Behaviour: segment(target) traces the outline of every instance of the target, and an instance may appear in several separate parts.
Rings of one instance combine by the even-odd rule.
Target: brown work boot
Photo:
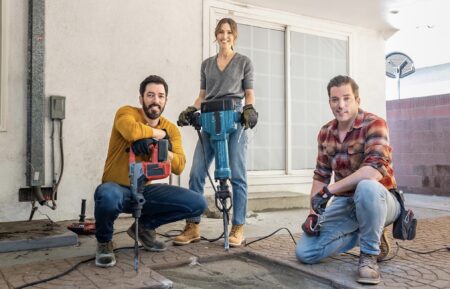
[[[149,251],[156,252],[161,252],[166,250],[167,249],[166,245],[162,242],[157,240],[156,237],[156,230],[146,229],[140,224],[139,223],[138,232],[138,239],[145,249]],[[134,241],[135,237],[135,223],[133,223],[131,227],[127,230],[127,233]]]
[[[96,266],[105,268],[114,266],[116,263],[116,261],[113,246],[113,241],[103,243],[97,242],[97,247],[95,260],[95,264]]]
[[[356,281],[363,284],[378,284],[380,281],[380,277],[379,268],[377,264],[377,256],[375,255],[366,254],[362,252],[360,254],[358,269],[359,273],[359,277]]]
[[[232,247],[238,247],[245,243],[244,232],[244,225],[232,225],[232,226],[229,237],[229,245]]]
[[[200,225],[195,223],[189,222],[187,222],[185,227],[182,233],[174,238],[173,240],[173,244],[176,245],[186,245],[191,243],[200,241],[201,237],[200,232]]]
[[[384,260],[388,255],[390,251],[390,244],[389,240],[387,236],[387,230],[385,227],[384,229],[380,239],[380,253],[377,257],[377,261],[380,262]]]

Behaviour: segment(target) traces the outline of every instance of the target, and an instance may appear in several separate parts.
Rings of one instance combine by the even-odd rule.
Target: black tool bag
[[[401,211],[399,216],[393,225],[393,236],[395,239],[406,240],[412,240],[415,238],[416,234],[417,219],[414,218],[414,214],[412,210],[405,208],[404,201],[404,197],[402,192],[396,189],[391,190],[391,191],[397,199],[401,207]]]

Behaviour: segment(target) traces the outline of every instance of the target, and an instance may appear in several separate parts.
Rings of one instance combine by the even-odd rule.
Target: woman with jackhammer
[[[200,92],[193,105],[186,108],[179,116],[179,122],[188,122],[204,101],[234,98],[236,105],[236,109],[242,111],[241,120],[236,131],[230,134],[228,142],[231,177],[233,208],[232,226],[229,236],[229,246],[234,247],[240,246],[245,242],[244,231],[247,203],[247,176],[246,171],[247,141],[247,134],[246,129],[255,127],[258,115],[253,106],[255,101],[253,86],[254,76],[254,71],[251,59],[234,51],[234,45],[238,35],[236,22],[229,18],[223,18],[218,23],[215,29],[215,35],[219,48],[219,53],[203,61],[201,67],[201,75]],[[202,131],[202,142],[198,141],[194,153],[193,162],[190,173],[189,188],[199,194],[203,194],[207,171],[214,157],[214,149],[211,145],[208,134]],[[174,245],[184,245],[200,240],[200,217],[185,220],[186,225],[182,233],[173,239]]]

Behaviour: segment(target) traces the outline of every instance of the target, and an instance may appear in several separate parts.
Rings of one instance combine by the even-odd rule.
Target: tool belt
[[[395,239],[406,240],[412,240],[415,238],[416,234],[417,219],[414,218],[414,214],[412,210],[405,208],[404,199],[403,193],[397,189],[391,189],[390,192],[395,196],[399,203],[401,209],[400,214],[396,221],[393,224],[393,236]]]

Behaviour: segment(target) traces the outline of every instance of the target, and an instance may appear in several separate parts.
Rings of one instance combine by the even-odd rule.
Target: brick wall
[[[387,120],[389,124],[395,174],[399,188],[406,192],[435,195],[450,196],[450,94],[433,96],[387,101]]]

